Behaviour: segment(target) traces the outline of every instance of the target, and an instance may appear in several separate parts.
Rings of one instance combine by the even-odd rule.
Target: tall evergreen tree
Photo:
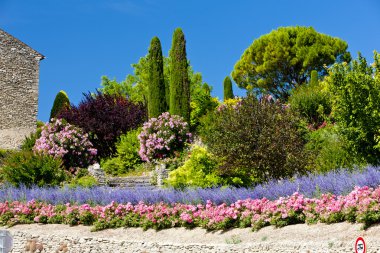
[[[183,33],[181,29],[177,28],[174,32],[172,42],[172,46],[170,52],[171,67],[170,74],[170,113],[175,115],[179,115],[183,117],[188,123],[190,119],[190,82],[188,74],[188,64],[186,54],[186,41]]]
[[[232,86],[232,82],[229,76],[227,76],[224,80],[223,84],[224,88],[224,101],[228,99],[230,99],[234,98]]]
[[[53,106],[50,113],[50,119],[53,118],[55,118],[63,109],[71,107],[70,106],[70,102],[68,97],[65,91],[62,90],[58,92],[53,103]]]
[[[164,70],[163,61],[162,50],[160,41],[158,37],[154,37],[151,41],[148,56],[149,67],[148,76],[149,83],[148,92],[148,112],[149,118],[157,117],[168,109],[166,101],[165,90]]]

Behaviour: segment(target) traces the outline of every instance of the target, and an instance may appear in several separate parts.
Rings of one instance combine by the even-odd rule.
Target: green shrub
[[[311,154],[310,159],[309,168],[313,171],[319,173],[324,173],[333,170],[341,168],[352,168],[356,166],[364,165],[364,161],[360,161],[360,159],[356,157],[347,149],[347,145],[338,133],[337,127],[332,125],[327,125],[329,126],[310,132],[309,134],[309,138],[308,142],[305,147],[307,151]]]
[[[21,150],[28,151],[32,151],[33,148],[37,139],[39,139],[41,136],[42,128],[44,125],[45,124],[41,121],[37,121],[37,128],[35,132],[33,132],[28,136],[24,139],[21,145]]]
[[[330,96],[328,92],[323,89],[322,85],[319,84],[317,77],[313,76],[309,84],[300,86],[293,90],[291,95],[289,99],[290,108],[298,113],[307,120],[307,122],[316,128],[324,122],[331,112],[331,108],[332,104]]]
[[[97,181],[94,177],[89,175],[87,175],[80,177],[76,177],[72,179],[69,185],[69,187],[75,188],[76,187],[83,187],[88,188],[96,186],[98,182]]]
[[[4,181],[3,180],[4,175],[3,174],[1,170],[2,167],[5,159],[14,151],[9,150],[1,149],[0,150],[0,182]]]
[[[66,179],[64,171],[62,167],[62,159],[55,159],[51,156],[39,154],[35,154],[30,151],[20,151],[11,154],[4,160],[4,164],[2,168],[3,175],[5,180],[12,184],[16,186],[24,185],[29,186],[35,185],[42,186],[47,186],[58,185]]]
[[[380,54],[374,52],[374,63],[369,65],[364,57],[360,55],[357,60],[353,60],[350,64],[344,63],[333,65],[329,70],[329,75],[326,79],[327,86],[332,95],[333,101],[333,115],[339,127],[339,132],[344,138],[350,149],[352,154],[360,156],[372,165],[380,165],[380,68]]]
[[[290,111],[277,102],[275,102],[268,97],[258,100],[254,96],[250,95],[236,105],[219,107],[217,111],[208,115],[204,120],[201,135],[203,141],[208,147],[211,152],[222,160],[217,174],[229,180],[233,179],[232,184],[245,185],[267,181],[271,179],[278,179],[290,176],[297,173],[304,173],[306,167],[307,157],[303,150],[305,142],[302,134],[299,130],[301,120]]]
[[[116,145],[117,155],[118,156],[103,160],[102,159],[101,166],[107,174],[116,175],[124,174],[133,169],[137,166],[142,163],[142,161],[139,155],[139,151],[140,143],[137,136],[141,132],[141,128],[137,128],[139,129],[129,131],[127,134],[120,136],[120,138]]]
[[[2,149],[0,149],[0,167],[2,166],[4,159],[13,151]]]
[[[182,188],[190,186],[207,187],[217,186],[222,183],[222,179],[216,173],[216,169],[218,164],[217,159],[204,148],[199,146],[195,146],[191,151],[190,158],[186,161],[185,161],[184,165],[175,170],[171,171],[166,183],[176,188]]]

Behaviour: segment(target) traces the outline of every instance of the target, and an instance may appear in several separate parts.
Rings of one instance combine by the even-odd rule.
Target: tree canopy
[[[335,62],[350,61],[350,55],[347,51],[348,46],[346,42],[338,38],[319,33],[311,27],[282,27],[258,38],[247,48],[239,60],[235,65],[232,73],[232,77],[239,87],[252,91],[259,95],[266,94],[270,94],[277,98],[286,99],[289,95],[290,90],[306,82],[312,70],[316,70],[321,76],[326,75],[325,65],[330,65]]]

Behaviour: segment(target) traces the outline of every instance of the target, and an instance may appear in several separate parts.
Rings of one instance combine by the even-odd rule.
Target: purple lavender
[[[283,196],[288,196],[297,191],[308,197],[316,197],[323,193],[332,193],[338,195],[344,195],[352,191],[355,186],[363,187],[361,186],[378,187],[380,184],[380,167],[374,167],[370,166],[365,169],[351,172],[346,170],[331,172],[324,175],[312,175],[296,178],[292,180],[273,181],[250,188],[221,187],[204,189],[200,188],[191,188],[183,190],[167,189],[160,189],[154,190],[139,188],[134,189],[126,188],[97,187],[89,188],[70,188],[66,187],[62,188],[43,188],[35,187],[31,188],[21,187],[4,186],[0,188],[0,202],[11,201],[28,201],[33,199],[53,204],[60,204],[71,203],[82,204],[86,203],[91,204],[107,205],[113,201],[120,203],[125,203],[130,202],[136,205],[140,200],[150,204],[161,202],[168,203],[187,203],[196,204],[201,203],[205,204],[208,199],[217,204],[225,203],[229,204],[241,199],[252,198],[250,199],[267,198],[273,200]]]

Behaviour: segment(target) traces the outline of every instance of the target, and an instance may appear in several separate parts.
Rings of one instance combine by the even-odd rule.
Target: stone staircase
[[[161,165],[156,167],[156,177],[157,185],[152,185],[152,176],[142,176],[120,177],[110,177],[106,176],[105,172],[101,169],[99,164],[95,164],[88,167],[89,174],[97,179],[99,185],[103,186],[118,187],[134,188],[141,189],[153,189],[151,190],[157,189],[163,185],[163,181],[168,175],[168,171],[166,170],[166,166]]]
[[[150,176],[136,176],[132,177],[109,177],[107,180],[107,185],[113,187],[121,187],[145,189],[154,189],[157,187],[154,185],[152,185]]]

